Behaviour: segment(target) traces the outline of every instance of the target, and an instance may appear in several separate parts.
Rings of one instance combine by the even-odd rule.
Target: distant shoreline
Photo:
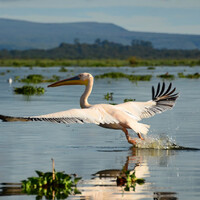
[[[146,66],[150,67],[163,66],[200,66],[200,59],[141,59],[134,57],[130,58],[126,60],[116,59],[82,59],[78,60],[62,59],[57,60],[51,59],[0,59],[0,67],[50,67],[59,66],[68,67],[72,66],[85,67],[121,67],[125,66],[134,67]]]

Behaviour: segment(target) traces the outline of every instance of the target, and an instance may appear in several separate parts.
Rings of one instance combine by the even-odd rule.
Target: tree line
[[[96,39],[93,44],[84,43],[80,43],[78,39],[75,39],[73,44],[66,43],[62,43],[57,47],[50,49],[40,49],[18,50],[0,50],[0,59],[127,59],[134,56],[135,57],[143,59],[200,59],[200,50],[195,49],[193,50],[182,50],[158,49],[154,48],[151,42],[147,41],[137,40],[133,40],[130,45],[125,45],[105,40]]]

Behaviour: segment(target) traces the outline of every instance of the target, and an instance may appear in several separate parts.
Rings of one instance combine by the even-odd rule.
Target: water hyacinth
[[[59,80],[60,78],[59,76],[53,75],[52,78],[48,78],[48,79],[43,76],[40,74],[31,74],[29,75],[24,78],[20,79],[19,78],[17,79],[20,83],[21,82],[29,84],[31,83],[35,84],[49,82],[55,82]]]
[[[57,198],[58,199],[64,199],[68,197],[70,195],[81,194],[81,193],[77,188],[77,184],[81,179],[80,177],[76,177],[76,175],[70,175],[63,172],[58,172],[54,171],[54,173],[52,172],[48,172],[44,173],[40,171],[36,171],[38,177],[30,177],[26,180],[22,180],[22,188],[24,193],[33,195],[37,195],[37,199],[42,199],[43,195],[47,199],[52,199],[53,196]]]
[[[159,78],[172,80],[176,77],[172,74],[169,74],[167,71],[167,73],[159,75],[156,76]]]
[[[135,101],[136,99],[129,98],[125,98],[124,101],[125,102]]]
[[[59,72],[68,72],[68,68],[67,70],[63,65],[61,68],[60,66]]]
[[[23,86],[18,88],[14,88],[15,95],[16,94],[20,94],[29,96],[34,95],[40,95],[44,94],[45,90],[43,87],[36,87],[29,85],[25,85]]]
[[[121,72],[109,72],[111,73],[106,73],[99,75],[95,76],[95,79],[110,78],[115,79],[124,78],[128,79],[128,80],[133,82],[142,81],[150,81],[152,77],[152,75],[133,75],[125,74]]]
[[[189,74],[185,75],[182,73],[178,73],[178,77],[181,78],[195,79],[199,79],[200,78],[200,74],[199,73]]]
[[[143,185],[145,183],[145,179],[141,178],[137,178],[135,174],[135,170],[132,174],[130,170],[125,170],[125,167],[122,171],[122,174],[119,176],[117,178],[116,183],[117,181],[117,186],[124,186],[124,190],[126,191],[130,191],[132,189],[134,192],[135,190],[136,184]]]
[[[104,95],[104,99],[108,100],[107,101],[111,100],[109,101],[113,101],[113,93],[112,92],[110,93],[106,93],[108,94]]]

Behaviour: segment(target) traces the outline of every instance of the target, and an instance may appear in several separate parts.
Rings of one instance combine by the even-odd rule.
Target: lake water
[[[106,129],[90,124],[80,125],[76,124],[72,125],[58,124],[43,122],[18,122],[10,123],[0,122],[0,183],[5,182],[18,182],[31,176],[35,176],[35,170],[46,171],[51,171],[51,158],[55,159],[55,169],[58,171],[64,171],[69,174],[74,173],[83,178],[77,187],[82,191],[82,195],[72,196],[68,199],[167,199],[196,200],[200,198],[200,151],[196,150],[172,150],[132,148],[121,131]],[[102,74],[106,72],[117,71],[132,74],[153,74],[151,82],[141,82],[133,83],[125,79],[114,80],[108,79],[101,79],[95,80],[93,91],[88,101],[92,104],[113,102],[104,100],[104,95],[108,92],[113,92],[114,103],[120,103],[126,98],[132,98],[138,101],[146,101],[151,99],[151,86],[163,81],[156,76],[167,72],[176,76],[172,82],[180,94],[175,107],[171,110],[148,119],[143,120],[143,122],[151,125],[147,140],[158,141],[161,137],[165,141],[169,140],[181,146],[193,148],[200,148],[200,79],[181,79],[177,77],[177,73],[182,72],[186,74],[200,73],[200,67],[180,67],[158,67],[153,70],[149,70],[145,67],[131,68],[132,67],[110,68],[93,68],[69,67],[67,73],[59,72],[60,67],[44,68],[16,68],[0,67],[0,114],[19,116],[37,115],[56,112],[73,108],[79,108],[79,99],[84,89],[83,86],[71,86],[52,88],[47,88],[47,83],[39,84],[46,89],[45,95],[28,97],[17,95],[13,93],[13,88],[24,85],[18,82],[14,82],[10,86],[7,80],[16,76],[24,77],[29,74],[41,74],[47,77],[50,77],[55,74],[64,78],[76,75],[81,72],[88,72],[94,75]],[[135,191],[125,192],[122,187],[117,187],[115,174],[119,173],[125,165],[131,170],[135,169],[137,178],[145,178],[145,184],[141,185],[136,185]],[[35,199],[35,196],[19,195],[11,196],[0,196],[0,199],[10,200]],[[135,132],[130,135],[136,137]],[[165,79],[166,84],[171,82]]]

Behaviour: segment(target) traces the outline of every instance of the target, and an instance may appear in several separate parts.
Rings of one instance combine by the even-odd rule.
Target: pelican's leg
[[[122,129],[122,130],[125,134],[128,142],[131,144],[136,145],[137,144],[136,139],[131,139],[131,137],[130,137],[127,129],[125,128]]]
[[[144,139],[139,132],[138,134],[137,132],[138,137],[142,140],[144,140]]]

